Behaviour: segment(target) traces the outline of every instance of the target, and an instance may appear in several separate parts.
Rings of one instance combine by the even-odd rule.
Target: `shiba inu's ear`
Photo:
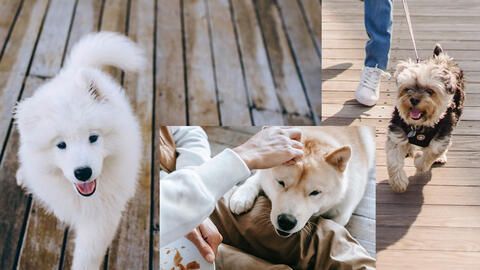
[[[337,149],[325,155],[325,159],[327,163],[328,163],[337,169],[338,171],[343,172],[346,168],[348,162],[351,156],[351,150],[350,146],[344,146],[342,147]]]

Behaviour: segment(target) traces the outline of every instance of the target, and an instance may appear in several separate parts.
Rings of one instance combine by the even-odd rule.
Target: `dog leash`
[[[417,49],[413,31],[410,15],[409,9],[408,7],[407,0],[402,0],[405,13],[410,35],[413,45],[416,57],[417,64],[420,60]]]

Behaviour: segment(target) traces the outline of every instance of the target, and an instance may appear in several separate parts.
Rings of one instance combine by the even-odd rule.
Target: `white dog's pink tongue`
[[[410,112],[410,117],[414,119],[419,119],[421,117],[422,113],[420,110],[414,108],[414,110],[413,108]]]
[[[75,185],[78,191],[83,195],[91,195],[95,190],[96,184],[96,180],[92,180],[94,181],[91,181],[83,183],[76,183]]]

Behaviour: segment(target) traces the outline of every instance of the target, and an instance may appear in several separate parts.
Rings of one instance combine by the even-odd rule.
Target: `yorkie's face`
[[[454,73],[449,70],[449,65],[447,61],[452,59],[441,52],[439,56],[434,54],[434,58],[418,63],[411,61],[403,61],[398,64],[395,75],[398,87],[397,108],[401,116],[406,123],[410,125],[423,126],[433,126],[440,120],[451,104],[456,85],[456,79]]]

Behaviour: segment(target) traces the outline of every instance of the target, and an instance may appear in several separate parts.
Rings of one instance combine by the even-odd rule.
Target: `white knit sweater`
[[[237,183],[250,176],[250,171],[246,165],[234,151],[226,149],[213,158],[209,158],[211,154],[207,136],[200,127],[186,126],[188,127],[170,127],[179,154],[176,163],[176,171],[170,174],[160,171],[160,243],[161,247],[183,236],[192,230],[205,220],[213,211],[216,203],[223,195]]]

